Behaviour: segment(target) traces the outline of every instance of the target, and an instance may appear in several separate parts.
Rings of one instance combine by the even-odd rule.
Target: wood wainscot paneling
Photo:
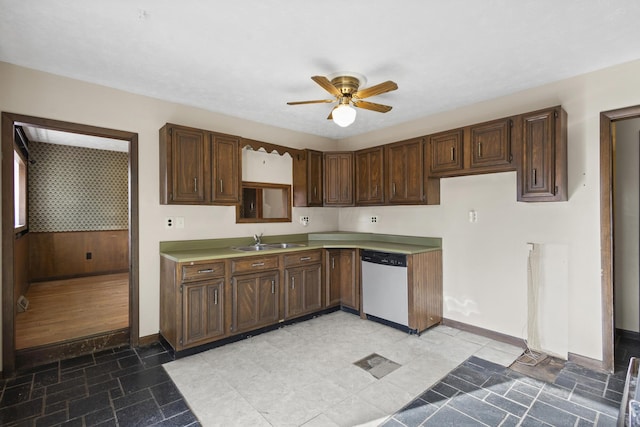
[[[82,231],[76,232],[30,233],[30,260],[31,282],[38,281],[127,271],[129,267],[128,240],[128,230],[110,230],[108,231]]]

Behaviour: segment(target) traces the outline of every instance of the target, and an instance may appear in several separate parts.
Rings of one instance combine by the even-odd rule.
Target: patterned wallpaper
[[[30,141],[30,160],[35,160],[35,164],[29,164],[28,174],[29,196],[29,231],[34,232],[59,232],[128,229],[128,153],[52,144]]]

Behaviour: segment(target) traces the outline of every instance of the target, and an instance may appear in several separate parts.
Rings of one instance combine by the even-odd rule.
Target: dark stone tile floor
[[[590,370],[568,361],[553,383],[542,381],[473,356],[466,361],[383,423],[383,427],[448,426],[573,426],[581,427],[594,426],[616,426],[626,373],[621,371],[611,375]]]
[[[200,426],[199,422],[166,372],[161,365],[171,360],[171,356],[161,344],[155,344],[148,347],[135,349],[125,348],[110,350],[57,362],[31,370],[18,373],[15,378],[0,380],[0,425],[21,427],[34,426],[121,426]]]

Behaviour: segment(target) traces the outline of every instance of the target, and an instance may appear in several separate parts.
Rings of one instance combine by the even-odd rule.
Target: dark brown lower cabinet
[[[360,297],[358,275],[359,269],[358,254],[356,249],[331,249],[326,251],[328,252],[326,269],[327,267],[326,306],[329,307],[339,305],[351,308],[360,311]]]
[[[238,333],[277,323],[279,319],[280,271],[267,271],[256,273],[231,277],[232,297],[232,312],[231,333]]]
[[[311,265],[285,269],[285,319],[291,318],[314,312],[320,310],[322,306],[321,272],[322,272],[321,264]]]
[[[186,347],[202,341],[209,341],[225,335],[224,320],[224,279],[222,278],[214,281],[201,283],[201,282],[184,285],[182,286],[183,300],[183,334],[182,345]]]

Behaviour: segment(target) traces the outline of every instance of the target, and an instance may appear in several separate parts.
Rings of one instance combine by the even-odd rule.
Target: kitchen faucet
[[[253,235],[254,241],[254,245],[257,246],[261,245],[262,244],[261,239],[262,239],[263,233],[260,233],[260,235],[256,234]]]

